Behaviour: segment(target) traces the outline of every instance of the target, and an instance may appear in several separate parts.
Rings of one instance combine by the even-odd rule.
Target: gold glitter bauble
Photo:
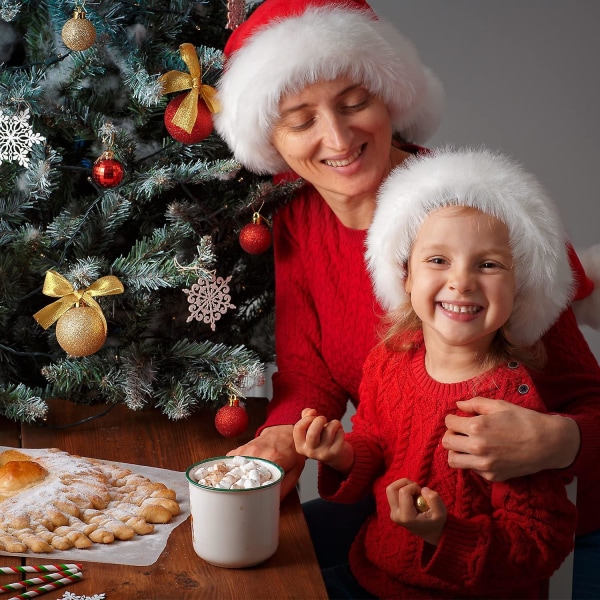
[[[96,37],[96,31],[94,25],[86,18],[86,14],[83,9],[79,8],[74,11],[73,17],[66,22],[62,30],[62,37],[63,41],[68,48],[74,51],[81,51],[86,50],[94,44]]]
[[[101,348],[106,340],[106,333],[103,320],[95,310],[87,306],[78,306],[70,309],[59,318],[56,325],[56,337],[60,346],[71,356],[87,356],[93,354]]]

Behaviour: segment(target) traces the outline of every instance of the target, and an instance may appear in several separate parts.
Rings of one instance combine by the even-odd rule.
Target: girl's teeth
[[[449,304],[445,303],[441,303],[441,306],[446,310],[457,313],[476,313],[480,311],[480,307],[476,306],[465,306]]]

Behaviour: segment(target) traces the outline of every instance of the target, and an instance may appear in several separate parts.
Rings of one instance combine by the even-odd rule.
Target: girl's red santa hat
[[[393,171],[380,189],[374,219],[368,233],[366,257],[377,298],[385,310],[399,308],[409,300],[404,288],[406,267],[414,240],[421,225],[429,213],[440,208],[453,205],[473,207],[502,221],[508,228],[513,258],[516,292],[513,312],[506,326],[512,342],[526,347],[537,341],[552,325],[573,298],[575,285],[567,237],[558,210],[537,179],[506,156],[483,149],[454,150],[446,148],[428,154],[411,157]]]
[[[215,128],[228,144],[237,160],[250,170],[259,173],[277,174],[290,170],[270,142],[273,125],[279,115],[279,102],[284,94],[298,92],[308,84],[345,76],[362,85],[385,101],[390,111],[394,130],[409,142],[424,143],[438,127],[443,105],[444,93],[441,84],[433,73],[423,65],[413,44],[388,23],[378,19],[366,2],[358,0],[266,0],[231,35],[224,49],[226,60],[223,74],[217,86],[221,111],[214,115]]]

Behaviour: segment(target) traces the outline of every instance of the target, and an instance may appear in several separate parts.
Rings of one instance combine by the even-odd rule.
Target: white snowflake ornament
[[[29,119],[29,108],[12,115],[7,113],[0,108],[0,162],[17,162],[22,166],[29,167],[29,154],[34,143],[42,143],[45,139],[41,134],[33,132]]]
[[[215,331],[216,323],[229,309],[236,308],[230,301],[229,288],[228,284],[232,277],[231,275],[225,279],[221,277],[216,277],[214,271],[209,279],[199,278],[197,283],[192,285],[190,289],[183,290],[188,296],[190,315],[185,322],[189,322],[194,319],[211,325],[212,331]]]
[[[60,600],[105,600],[106,596],[105,593],[97,594],[92,595],[94,596],[81,596],[71,592],[66,591]]]

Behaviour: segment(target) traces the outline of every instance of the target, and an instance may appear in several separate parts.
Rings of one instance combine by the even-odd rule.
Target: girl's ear
[[[404,288],[407,295],[410,295],[412,288],[412,280],[411,271],[409,265],[409,260],[404,266],[404,273],[406,274],[404,278]]]

